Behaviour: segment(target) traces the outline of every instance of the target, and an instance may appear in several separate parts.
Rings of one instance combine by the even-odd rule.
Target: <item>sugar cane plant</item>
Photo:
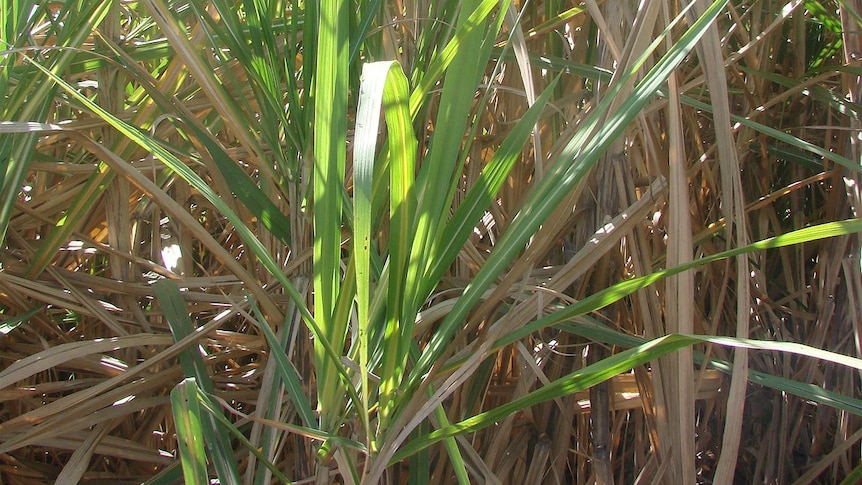
[[[0,478],[5,483],[311,483],[852,483],[860,479],[862,306],[860,190],[859,1],[693,2],[428,1],[145,0],[134,2],[4,0],[0,36],[0,242]]]

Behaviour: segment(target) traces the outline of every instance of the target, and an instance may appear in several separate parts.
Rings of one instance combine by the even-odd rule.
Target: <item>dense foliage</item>
[[[606,1],[414,0],[74,1],[3,0],[0,24],[0,482],[5,483],[312,483],[855,483],[862,478],[862,274],[860,270],[862,1]]]

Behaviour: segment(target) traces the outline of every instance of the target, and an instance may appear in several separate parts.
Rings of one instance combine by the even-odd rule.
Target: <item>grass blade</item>
[[[800,244],[819,239],[840,236],[862,232],[862,219],[850,219],[810,227],[777,236],[694,260],[684,264],[621,282],[591,295],[567,307],[528,324],[518,331],[519,334],[527,333],[600,309],[658,281],[670,276],[701,266],[728,258],[761,250],[771,249]]]
[[[287,246],[291,246],[290,221],[278,208],[257,184],[233,161],[216,141],[212,139],[211,135],[202,131],[196,124],[192,123],[185,126],[195,133],[197,138],[206,148],[233,193],[249,210],[265,228]]]
[[[348,51],[349,47],[348,26],[348,3],[336,0],[321,0],[319,13],[320,17],[316,56],[314,114],[313,200],[314,204],[313,225],[314,242],[313,249],[314,314],[323,333],[318,337],[337,349],[343,348],[346,336],[347,319],[336,320],[336,308],[341,286],[342,190],[345,178],[347,101],[348,91]],[[335,427],[342,409],[343,386],[337,376],[340,363],[327,358],[321,341],[315,340],[316,366],[318,374],[318,408],[322,429],[331,429]]]
[[[258,320],[253,320],[257,327],[262,331],[269,346],[270,351],[270,355],[276,362],[276,368],[284,384],[290,398],[296,408],[301,420],[306,427],[313,427],[317,421],[311,408],[308,402],[305,398],[305,394],[299,377],[285,352],[283,345],[279,340],[275,333],[266,322]],[[286,318],[290,318],[291,312],[288,313]]]
[[[223,483],[240,484],[239,474],[233,455],[231,443],[228,436],[216,419],[209,415],[204,418],[200,418],[206,445],[210,452],[211,458],[220,479]],[[177,284],[171,280],[160,280],[154,284],[154,293],[170,326],[176,343],[195,331]],[[215,389],[200,352],[194,350],[200,347],[194,346],[183,351],[180,355],[181,365],[187,380],[192,378],[194,388],[187,391],[190,393],[194,390],[192,397],[197,403],[197,387],[209,394],[215,394]],[[195,413],[200,416],[199,408]],[[188,396],[184,393],[183,400]]]
[[[392,458],[391,462],[397,462],[445,438],[470,433],[498,422],[513,413],[545,401],[561,397],[590,387],[607,380],[614,376],[654,360],[688,346],[705,342],[751,349],[787,352],[812,357],[862,370],[862,360],[800,344],[792,343],[694,335],[671,334],[645,343],[636,347],[619,353],[572,373],[522,397],[494,409],[431,432],[427,436],[405,444]]]
[[[184,480],[190,484],[202,484],[209,483],[204,445],[204,436],[200,408],[197,396],[197,386],[193,378],[186,378],[171,391],[171,401]]]
[[[797,396],[803,399],[827,405],[850,413],[855,415],[862,416],[862,399],[858,399],[831,391],[815,384],[801,382],[786,378],[754,370],[748,370],[748,382]],[[559,324],[554,327],[599,342],[631,348],[647,342],[643,338],[621,333],[587,317],[578,317],[577,323],[565,322]],[[729,362],[713,358],[707,360],[705,355],[701,352],[694,352],[694,363],[701,364],[705,363],[711,367],[727,374],[732,374],[732,366]],[[499,341],[500,346],[504,345]]]
[[[0,324],[0,337],[1,337],[13,331],[22,324],[26,322],[40,311],[42,310],[42,307],[34,307],[34,308],[20,315],[3,320]]]
[[[379,286],[377,291],[387,291],[387,313],[382,356],[378,434],[386,428],[392,408],[392,394],[400,381],[401,370],[406,363],[408,349],[400,348],[403,330],[399,316],[404,291],[402,284],[406,263],[406,254],[410,241],[410,227],[409,216],[412,205],[412,173],[415,162],[416,144],[406,107],[407,93],[406,79],[396,62],[379,62],[364,65],[356,125],[356,148],[354,154],[354,259],[356,263],[357,310],[359,325],[359,341],[360,371],[364,393],[368,392],[368,368],[370,309],[372,278],[370,265],[372,257],[371,250],[373,175],[381,108],[386,97],[386,113],[389,124],[389,141],[387,145],[391,159],[390,212],[392,237],[389,242],[389,284]]]
[[[285,475],[273,464],[254,446],[250,442],[238,428],[224,416],[219,407],[215,405],[207,394],[206,394],[198,387],[196,397],[203,408],[211,418],[218,422],[222,429],[226,430],[232,435],[253,455],[283,483],[291,483]]]

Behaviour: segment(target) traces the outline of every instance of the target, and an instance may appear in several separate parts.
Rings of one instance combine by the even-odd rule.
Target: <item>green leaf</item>
[[[171,391],[171,402],[184,480],[188,484],[204,484],[209,483],[204,445],[204,437],[201,419],[201,411],[197,397],[197,386],[193,378],[186,378]]]
[[[816,385],[797,381],[749,369],[748,374],[749,381],[756,384],[800,397],[803,399],[823,404],[858,415],[862,416],[862,400],[839,394]],[[576,323],[569,321],[555,325],[555,328],[599,342],[631,348],[644,343],[647,339],[622,333],[608,327],[586,316],[576,318]],[[732,374],[732,363],[713,358],[708,360],[702,352],[694,352],[693,357],[695,363],[707,365],[729,375]],[[494,346],[504,346],[503,341],[497,341]]]
[[[291,246],[290,221],[251,178],[227,154],[215,140],[195,124],[184,125],[196,134],[197,138],[206,148],[233,193],[249,210],[265,228],[287,246]]]
[[[231,434],[278,478],[283,483],[291,483],[286,476],[255,447],[249,441],[241,431],[231,422],[225,417],[219,407],[213,403],[209,396],[200,389],[197,389],[196,397],[210,417],[217,421],[222,428],[227,430]]]
[[[645,343],[607,358],[571,373],[511,402],[430,433],[425,437],[407,443],[391,458],[390,463],[398,462],[427,447],[446,438],[473,432],[496,423],[514,413],[540,403],[586,389],[639,366],[696,343],[708,343],[752,349],[777,351],[798,354],[831,362],[862,370],[862,360],[800,344],[793,343],[706,336],[672,334]]]
[[[862,232],[862,219],[850,219],[842,221],[822,224],[801,229],[743,246],[724,251],[647,275],[626,280],[599,291],[563,308],[524,325],[496,343],[495,347],[507,345],[534,332],[603,308],[635,292],[670,276],[711,263],[740,255],[762,250],[771,249],[800,244],[824,238],[840,236]]]
[[[532,133],[533,127],[537,122],[557,84],[558,76],[548,86],[518,122],[488,162],[479,177],[466,194],[465,199],[458,207],[432,249],[430,260],[431,264],[428,272],[424,280],[425,284],[421,294],[426,295],[432,291],[430,285],[439,280],[469,238],[475,226],[503,185]]]
[[[310,405],[307,400],[298,373],[290,361],[284,349],[284,343],[279,340],[275,333],[264,320],[259,319],[253,322],[262,331],[269,346],[269,355],[276,360],[276,369],[284,384],[290,399],[305,426],[312,427],[316,424],[316,419]],[[285,319],[290,318],[293,312],[289,310]]]
[[[202,421],[205,425],[203,431],[205,442],[219,477],[223,484],[240,484],[239,473],[234,459],[230,440],[224,429],[219,425],[217,420],[208,415]],[[175,343],[194,333],[194,328],[177,284],[173,281],[164,279],[156,282],[153,287],[154,294],[168,321]],[[199,387],[208,394],[214,394],[215,390],[200,352],[198,346],[193,346],[182,351],[180,355],[181,365],[187,380],[193,379],[195,389]],[[194,399],[197,400],[196,393]]]
[[[345,176],[348,82],[348,50],[349,46],[348,27],[348,3],[336,0],[321,0],[315,76],[313,168],[313,257],[314,313],[322,332],[315,341],[315,349],[318,390],[318,409],[323,429],[334,428],[341,412],[344,389],[338,377],[340,363],[326,358],[323,340],[336,349],[342,348],[346,339],[347,319],[336,319],[336,307],[341,285],[342,193]]]
[[[0,338],[16,329],[17,327],[26,322],[44,308],[39,305],[20,315],[3,320],[0,324]]]
[[[367,401],[368,381],[370,306],[372,286],[371,262],[372,258],[372,218],[373,176],[381,109],[385,101],[389,140],[387,147],[392,160],[391,165],[390,201],[389,284],[377,286],[378,291],[387,291],[387,312],[380,391],[380,429],[385,429],[391,412],[392,394],[400,382],[401,370],[406,363],[409,348],[401,348],[402,324],[398,315],[403,297],[403,279],[406,263],[406,256],[410,241],[410,213],[412,206],[413,171],[416,163],[416,143],[406,105],[408,99],[406,78],[396,62],[378,62],[364,65],[356,120],[354,162],[354,259],[356,266],[357,309],[359,340],[360,374]]]
[[[850,485],[857,484],[862,482],[862,463],[860,463],[845,477],[839,485]]]
[[[790,134],[755,121],[736,115],[730,115],[732,120],[798,149],[808,152],[832,161],[844,167],[857,172],[862,172],[862,164],[858,161],[854,161],[840,154],[815,145]],[[685,104],[711,112],[711,107],[707,104],[686,96],[679,97]]]

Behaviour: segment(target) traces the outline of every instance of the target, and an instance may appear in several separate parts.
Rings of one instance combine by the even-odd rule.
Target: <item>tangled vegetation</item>
[[[860,266],[862,37],[860,0],[694,0],[690,2],[519,0],[245,0],[3,1],[0,27],[0,484],[59,483],[516,483],[859,483],[862,479],[862,271]]]

